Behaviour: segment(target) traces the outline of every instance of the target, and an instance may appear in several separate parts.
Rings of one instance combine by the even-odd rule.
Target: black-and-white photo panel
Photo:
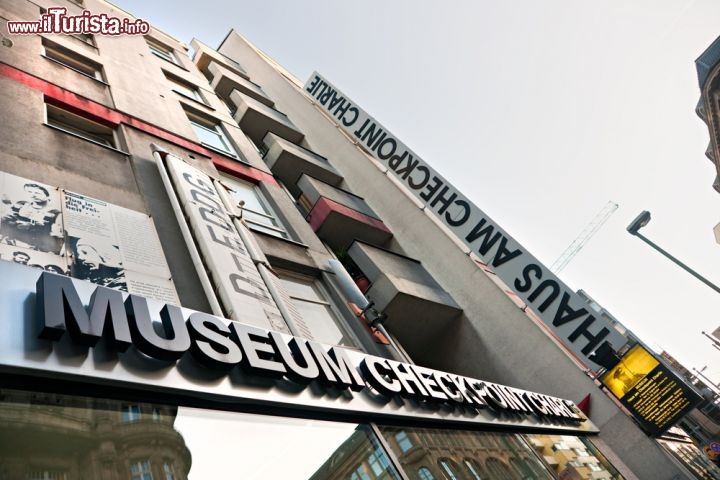
[[[67,257],[25,248],[14,245],[0,244],[0,260],[3,260],[42,269],[46,271],[63,275],[69,275],[69,270],[67,262]]]
[[[63,234],[63,227],[62,210],[59,191],[54,187],[32,180],[5,173],[0,173],[0,244],[8,245],[43,252],[58,254],[62,253],[64,239]]]

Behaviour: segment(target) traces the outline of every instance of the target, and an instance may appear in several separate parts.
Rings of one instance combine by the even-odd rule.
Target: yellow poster
[[[611,390],[614,395],[620,399],[660,363],[647,351],[639,345],[636,345],[623,357],[619,363],[603,375],[601,380],[604,385]]]

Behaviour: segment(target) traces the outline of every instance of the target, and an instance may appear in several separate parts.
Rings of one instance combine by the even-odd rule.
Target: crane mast
[[[592,237],[602,226],[614,212],[618,209],[619,204],[609,201],[603,208],[583,230],[552,265],[549,269],[556,274],[560,272],[588,242]]]

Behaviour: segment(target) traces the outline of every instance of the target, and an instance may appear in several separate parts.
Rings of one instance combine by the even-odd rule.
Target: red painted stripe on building
[[[241,163],[223,158],[219,157],[212,160],[215,166],[218,170],[240,178],[252,182],[256,182],[260,181],[277,185],[276,179],[270,174],[259,170],[246,164]]]
[[[330,214],[334,212],[372,226],[377,229],[390,234],[392,233],[383,222],[325,197],[320,197],[317,201],[308,215],[307,219],[314,231],[319,230],[322,225]]]
[[[209,157],[218,169],[243,178],[252,182],[265,182],[277,185],[276,181],[272,175],[248,165],[227,159],[195,142],[186,139],[166,130],[137,118],[123,113],[78,95],[72,92],[6,64],[0,62],[0,75],[43,93],[46,102],[107,126],[115,128],[121,123],[204,156]]]

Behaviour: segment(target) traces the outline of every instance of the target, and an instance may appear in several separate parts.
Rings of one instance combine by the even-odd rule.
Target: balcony
[[[338,186],[343,178],[329,163],[326,158],[286,140],[272,133],[268,133],[264,138],[263,142],[267,148],[267,152],[264,157],[265,161],[275,176],[280,179],[294,197],[298,198],[302,192],[297,184],[303,173],[328,184]]]
[[[372,284],[364,294],[375,303],[375,308],[388,316],[385,325],[391,333],[398,337],[403,345],[411,352],[424,347],[440,331],[446,328],[448,323],[460,315],[462,311],[454,300],[434,279],[417,260],[360,242],[355,240],[347,251],[348,255]]]
[[[242,93],[270,107],[274,107],[274,102],[267,97],[261,87],[249,80],[233,72],[227,68],[212,60],[207,67],[207,72],[209,72],[212,78],[211,85],[216,94],[225,99],[229,98],[233,90],[237,90]]]
[[[212,74],[208,68],[211,62],[213,62],[224,67],[233,73],[249,80],[249,77],[245,70],[235,61],[225,56],[195,39],[191,40],[191,46],[195,52],[193,60],[199,70],[208,77]]]
[[[293,143],[299,143],[304,136],[288,118],[285,114],[266,105],[249,96],[242,93],[237,90],[233,90],[230,95],[230,100],[236,107],[234,118],[243,131],[256,145],[260,145],[268,132],[274,133]]]
[[[356,239],[375,244],[383,244],[392,237],[392,233],[370,208],[362,198],[323,182],[307,175],[302,174],[297,184],[301,192],[299,202],[309,212],[306,218],[319,237],[335,250],[344,250]]]

